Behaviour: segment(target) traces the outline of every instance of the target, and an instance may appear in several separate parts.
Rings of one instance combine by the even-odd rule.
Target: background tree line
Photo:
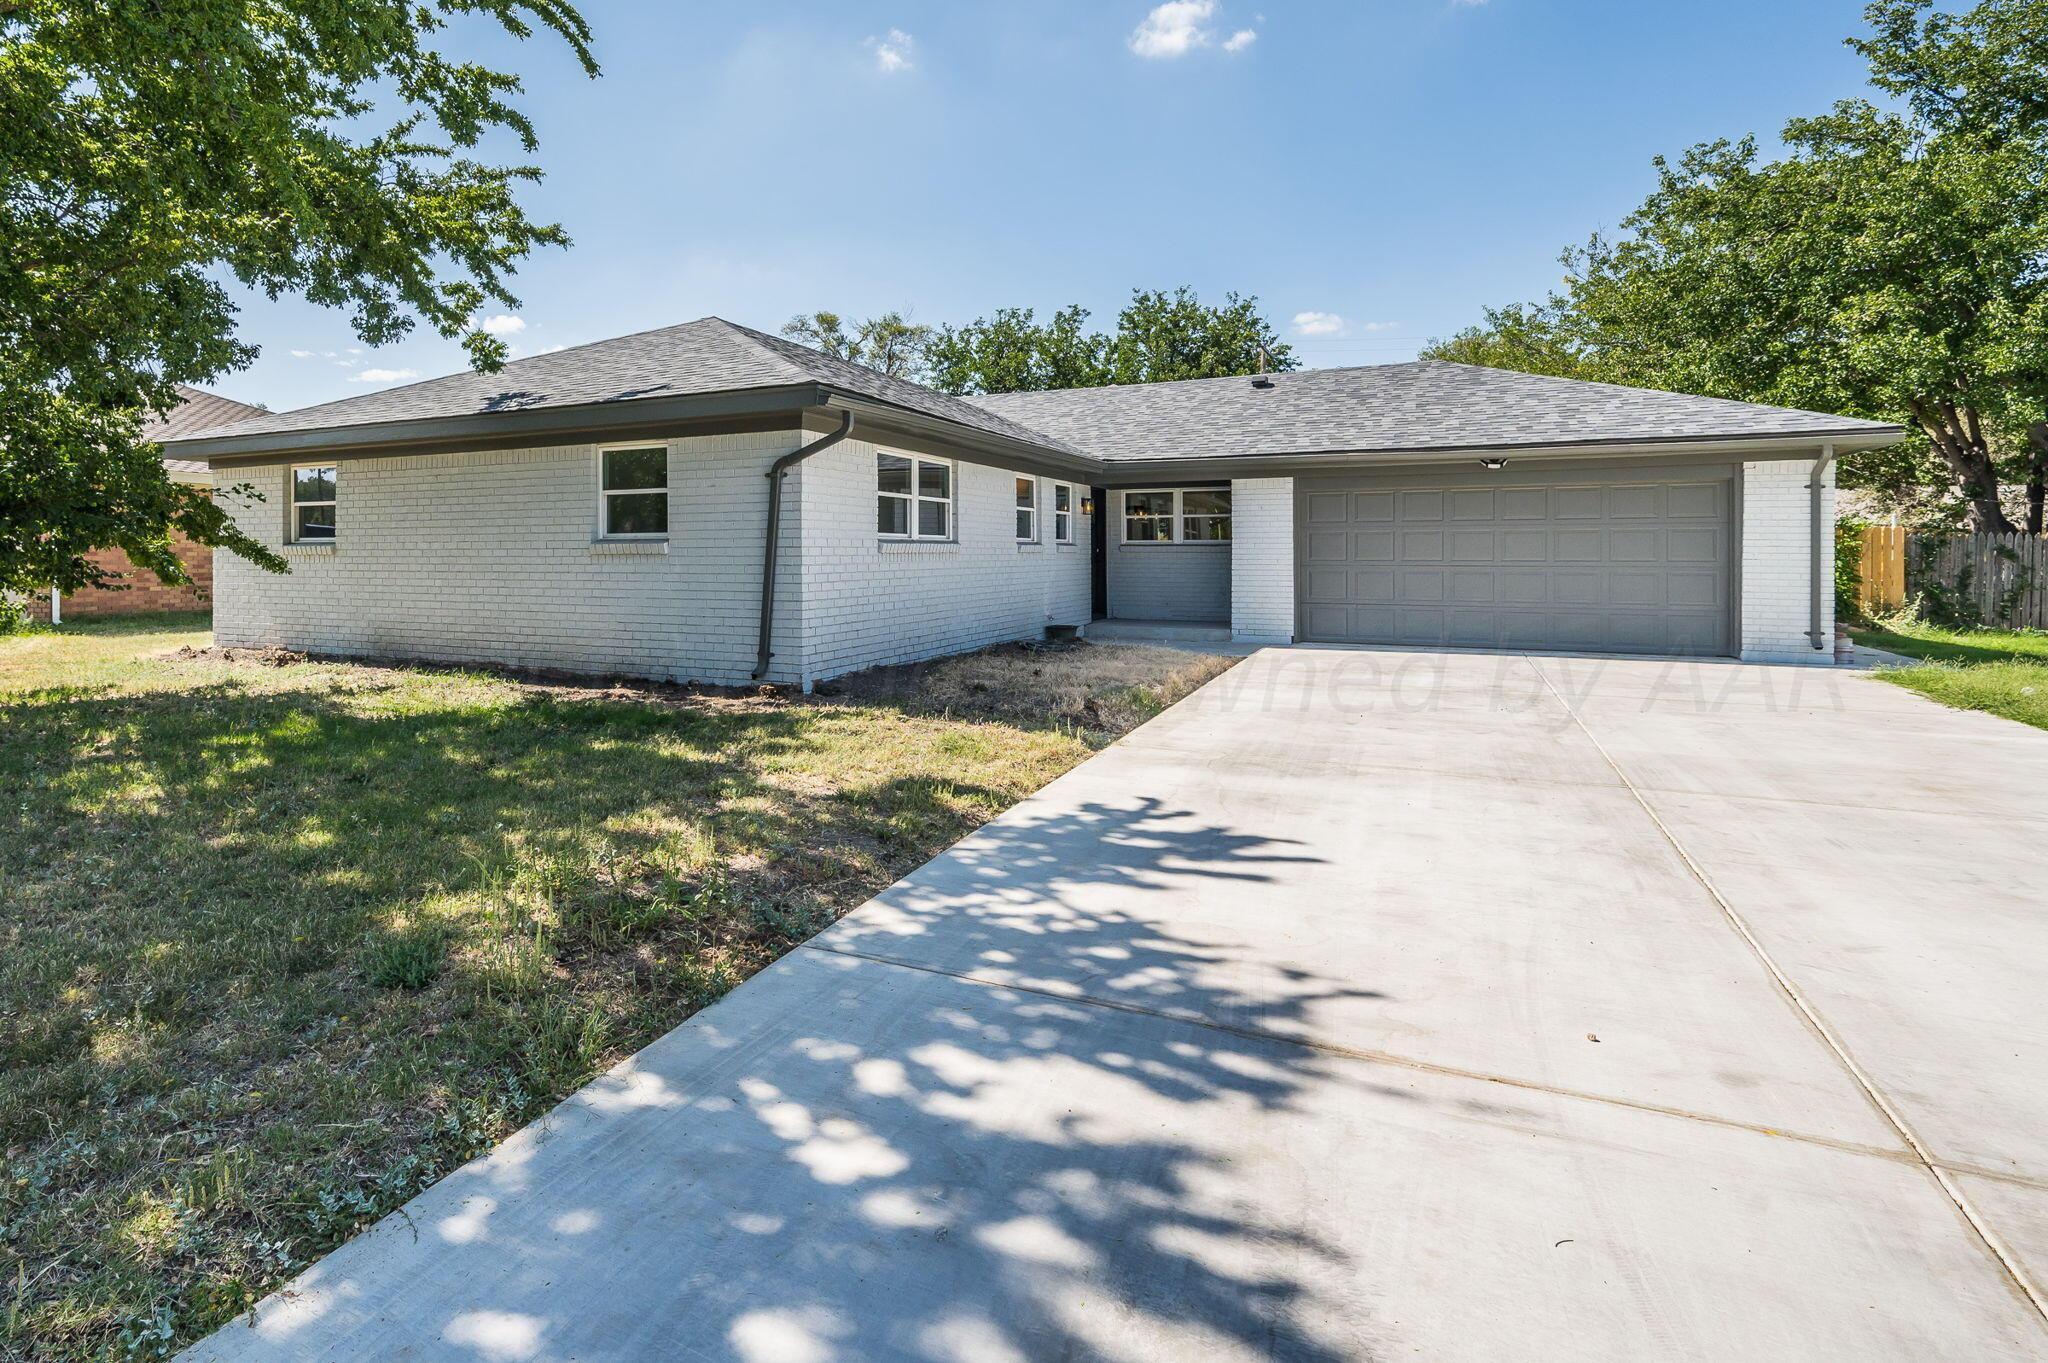
[[[1222,306],[1204,305],[1189,287],[1170,291],[1135,289],[1110,333],[1089,330],[1090,312],[1076,304],[1061,308],[1040,323],[1033,308],[1006,307],[960,327],[917,325],[894,311],[851,324],[837,312],[821,311],[794,317],[782,334],[835,355],[955,394],[988,394],[1230,376],[1258,372],[1262,361],[1271,372],[1296,369],[1299,360],[1258,310],[1256,299],[1228,293]]]
[[[1935,13],[1929,0],[1879,0],[1866,8],[1869,36],[1851,39],[1884,103],[1856,97],[1784,127],[1782,155],[1765,158],[1753,137],[1707,142],[1657,166],[1657,186],[1612,240],[1598,235],[1563,253],[1564,285],[1541,301],[1488,310],[1482,323],[1427,347],[1425,357],[1829,411],[1901,423],[1916,435],[1908,444],[1846,461],[1842,481],[1873,490],[1898,506],[1925,503],[1982,531],[2041,530],[2048,491],[2048,136],[2048,0],[1986,0],[1959,14]]]

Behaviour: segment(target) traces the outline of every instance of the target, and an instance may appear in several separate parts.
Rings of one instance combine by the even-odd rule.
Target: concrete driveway
[[[2039,1286],[2048,1279],[2048,733],[1940,707],[1862,676],[1721,664],[1301,649],[1267,650],[1009,813],[305,1274],[293,1288],[196,1349],[195,1359],[724,1360],[1970,1358],[2048,1358]]]

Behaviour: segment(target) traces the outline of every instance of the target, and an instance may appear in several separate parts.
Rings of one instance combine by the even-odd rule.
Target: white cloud
[[[1223,44],[1225,52],[1236,53],[1242,51],[1252,45],[1258,35],[1254,29],[1240,29],[1232,34]]]
[[[1398,328],[1401,324],[1394,321],[1373,321],[1360,324],[1362,330],[1369,332],[1378,332],[1392,330]]]
[[[311,358],[315,356],[313,351],[302,349],[292,349],[288,352],[293,358],[302,359]]]
[[[913,36],[899,29],[892,28],[882,37],[869,36],[863,45],[874,55],[877,70],[887,75],[910,70],[914,67],[916,41]]]
[[[363,383],[394,383],[419,378],[419,371],[412,368],[393,369],[379,368],[366,368],[351,376],[350,382]]]
[[[500,337],[515,335],[524,331],[528,325],[522,317],[509,314],[499,314],[479,319],[476,324],[478,329],[491,336]]]
[[[1207,26],[1218,10],[1217,0],[1166,0],[1150,11],[1128,40],[1131,51],[1142,58],[1159,60],[1180,58],[1212,41],[1215,33]]]
[[[1310,310],[1297,313],[1292,320],[1297,335],[1304,337],[1331,337],[1345,335],[1345,324],[1341,316],[1330,312]]]

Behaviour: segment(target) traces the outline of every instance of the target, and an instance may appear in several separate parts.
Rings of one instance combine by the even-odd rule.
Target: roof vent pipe
[[[779,543],[781,494],[783,478],[791,467],[845,439],[852,431],[854,420],[852,411],[844,411],[837,430],[776,459],[767,474],[770,486],[764,549],[757,655],[757,664],[752,674],[754,680],[761,681],[770,668],[776,573]]]

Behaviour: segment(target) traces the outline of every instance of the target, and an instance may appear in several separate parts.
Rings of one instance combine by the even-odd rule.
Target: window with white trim
[[[1021,543],[1035,543],[1039,540],[1038,521],[1038,481],[1034,478],[1020,476],[1015,479],[1015,518],[1016,540]]]
[[[953,465],[945,460],[877,451],[877,533],[883,539],[946,540],[953,536]]]
[[[1140,489],[1123,493],[1123,543],[1130,544],[1228,542],[1231,538],[1231,491],[1227,488]]]
[[[1052,488],[1052,507],[1055,541],[1060,544],[1075,544],[1074,517],[1074,486],[1066,483],[1053,483]]]
[[[600,450],[600,522],[602,537],[618,539],[656,539],[666,537],[669,523],[668,452],[664,445],[604,448]]]
[[[291,470],[291,537],[294,542],[311,543],[333,542],[336,538],[337,465],[294,466]]]

